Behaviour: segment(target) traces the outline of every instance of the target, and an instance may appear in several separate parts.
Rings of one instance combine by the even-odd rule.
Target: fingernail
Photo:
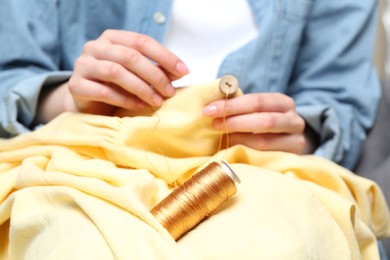
[[[183,62],[179,62],[178,64],[177,62],[176,68],[175,68],[177,72],[181,75],[185,75],[189,73],[189,69],[188,68]]]
[[[172,97],[175,93],[175,88],[170,84],[168,84],[165,89],[165,92],[168,97]]]
[[[161,106],[163,102],[163,98],[159,95],[158,94],[154,94],[152,98],[153,105],[157,106]]]
[[[215,115],[217,111],[217,107],[215,105],[212,105],[204,107],[203,112],[204,115],[207,116],[211,116]]]

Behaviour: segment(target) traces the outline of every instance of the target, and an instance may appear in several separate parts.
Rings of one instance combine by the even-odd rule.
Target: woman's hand
[[[107,30],[96,40],[86,43],[80,56],[75,63],[74,72],[68,83],[69,91],[73,97],[75,105],[77,111],[98,114],[111,114],[115,108],[119,107],[131,110],[143,109],[147,106],[157,107],[161,105],[164,99],[173,96],[175,92],[171,82],[189,73],[188,69],[179,58],[153,39],[147,36],[132,32],[115,30]]]
[[[292,98],[280,93],[259,93],[257,94],[248,94],[226,100],[221,100],[213,102],[205,107],[203,111],[204,115],[214,118],[213,125],[217,130],[225,131],[229,133],[229,145],[242,144],[258,150],[277,151],[284,151],[299,154],[303,153],[309,144],[304,136],[305,122],[295,111],[295,103]],[[223,120],[224,116],[226,116],[226,121]]]

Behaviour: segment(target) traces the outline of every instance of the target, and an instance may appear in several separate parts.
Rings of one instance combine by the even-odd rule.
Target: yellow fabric
[[[220,133],[212,129],[211,120],[202,116],[201,110],[205,104],[223,97],[216,82],[178,90],[177,95],[168,101],[155,113],[146,112],[141,116],[132,116],[123,110],[116,113],[125,117],[110,117],[65,113],[37,131],[8,140],[0,140],[0,259],[289,259],[379,259],[376,238],[390,236],[390,216],[382,192],[374,182],[357,176],[329,161],[313,156],[301,156],[280,152],[259,152],[240,145],[217,152]],[[170,192],[173,185],[179,185],[197,171],[212,161],[221,159],[228,161],[243,181],[237,185],[237,194],[208,218],[176,242],[148,211]]]

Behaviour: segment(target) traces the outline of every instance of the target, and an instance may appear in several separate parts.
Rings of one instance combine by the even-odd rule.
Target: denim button
[[[161,24],[165,23],[166,19],[165,15],[161,12],[155,12],[153,18],[154,18],[154,22],[157,24]]]

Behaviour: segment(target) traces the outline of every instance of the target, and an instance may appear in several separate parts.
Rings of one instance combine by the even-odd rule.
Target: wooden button
[[[235,94],[239,87],[239,84],[237,78],[232,75],[224,75],[220,80],[219,87],[221,91],[229,96]]]

